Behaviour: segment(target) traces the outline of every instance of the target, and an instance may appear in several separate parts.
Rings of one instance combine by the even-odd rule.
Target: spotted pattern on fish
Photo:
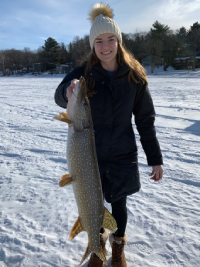
[[[75,195],[80,217],[81,217],[84,230],[88,232],[88,236],[91,248],[94,251],[99,251],[100,247],[99,235],[99,231],[101,227],[103,222],[103,218],[104,208],[102,197],[102,192],[99,173],[96,157],[94,154],[94,142],[93,129],[89,129],[79,132],[74,132],[73,137],[70,144],[69,151],[71,157],[70,161],[71,175],[75,183],[73,184],[74,190]]]

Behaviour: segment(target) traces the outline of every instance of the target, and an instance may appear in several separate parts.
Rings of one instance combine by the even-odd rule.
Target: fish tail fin
[[[100,251],[99,253],[95,252],[95,253],[107,266],[107,261],[102,247],[101,246]],[[90,247],[90,244],[88,244],[88,246],[84,255],[79,266],[81,266],[84,261],[89,255],[92,251],[93,252]]]
[[[89,255],[92,251],[91,252],[90,244],[88,244],[87,248],[83,257],[79,266],[81,266],[84,261]]]
[[[111,231],[111,232],[115,232],[117,228],[117,224],[114,218],[110,212],[105,208],[104,211],[103,222],[102,227],[103,227]]]
[[[107,261],[102,247],[101,246],[100,251],[101,252],[97,253],[96,254],[107,266]]]

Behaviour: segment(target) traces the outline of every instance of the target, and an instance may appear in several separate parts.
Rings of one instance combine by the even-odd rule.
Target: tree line
[[[126,33],[122,33],[123,44],[135,57],[140,63],[144,63],[144,59],[148,58],[153,73],[153,71],[156,65],[164,64],[165,71],[169,65],[174,65],[174,58],[181,57],[191,57],[196,58],[196,56],[200,56],[200,25],[197,21],[193,24],[188,31],[185,27],[182,27],[176,31],[170,30],[170,27],[159,22],[155,21],[149,32]],[[12,72],[18,71],[25,69],[27,72],[32,71],[36,71],[40,72],[55,69],[56,66],[60,64],[68,64],[72,67],[77,67],[91,50],[89,43],[89,35],[85,35],[84,37],[75,36],[72,42],[67,45],[63,43],[59,43],[54,39],[50,37],[45,41],[44,46],[38,48],[37,51],[32,51],[27,47],[22,50],[12,49],[0,50],[0,70],[5,74],[7,69]]]

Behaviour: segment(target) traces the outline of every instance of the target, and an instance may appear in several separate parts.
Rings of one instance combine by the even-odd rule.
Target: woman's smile
[[[102,53],[100,54],[107,55],[111,54],[111,50],[110,52],[100,52]]]

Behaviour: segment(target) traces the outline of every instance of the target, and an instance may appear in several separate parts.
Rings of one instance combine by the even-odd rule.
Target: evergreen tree
[[[193,27],[192,25],[190,31],[200,30],[200,23],[196,22],[197,23],[193,23]]]
[[[41,55],[42,62],[45,66],[45,69],[50,70],[56,67],[60,62],[60,49],[59,45],[56,40],[50,37],[45,41],[44,47],[43,45],[40,57]]]
[[[151,69],[152,73],[153,73],[155,65],[157,65],[161,64],[162,60],[162,58],[165,62],[167,60],[169,51],[168,50],[166,47],[165,42],[167,38],[170,33],[170,28],[166,25],[162,24],[157,21],[155,21],[153,25],[152,24],[153,28],[151,28],[149,33],[146,38],[146,42],[147,46],[146,45],[147,54],[149,55],[151,64]]]
[[[176,31],[177,43],[177,56],[180,57],[184,57],[188,56],[188,50],[187,52],[188,46],[188,32],[185,27],[182,27]]]
[[[169,29],[171,28],[166,25],[162,24],[157,21],[156,20],[152,26],[154,27],[150,29],[150,34],[149,32],[150,38],[157,40],[163,40],[165,36],[169,34]]]
[[[194,57],[198,56],[199,54],[200,56],[200,24],[197,22],[195,23],[191,26],[189,31],[188,34],[188,43]]]
[[[182,41],[186,43],[187,39],[188,32],[185,27],[181,27],[179,30],[177,30],[176,34],[178,38]]]

